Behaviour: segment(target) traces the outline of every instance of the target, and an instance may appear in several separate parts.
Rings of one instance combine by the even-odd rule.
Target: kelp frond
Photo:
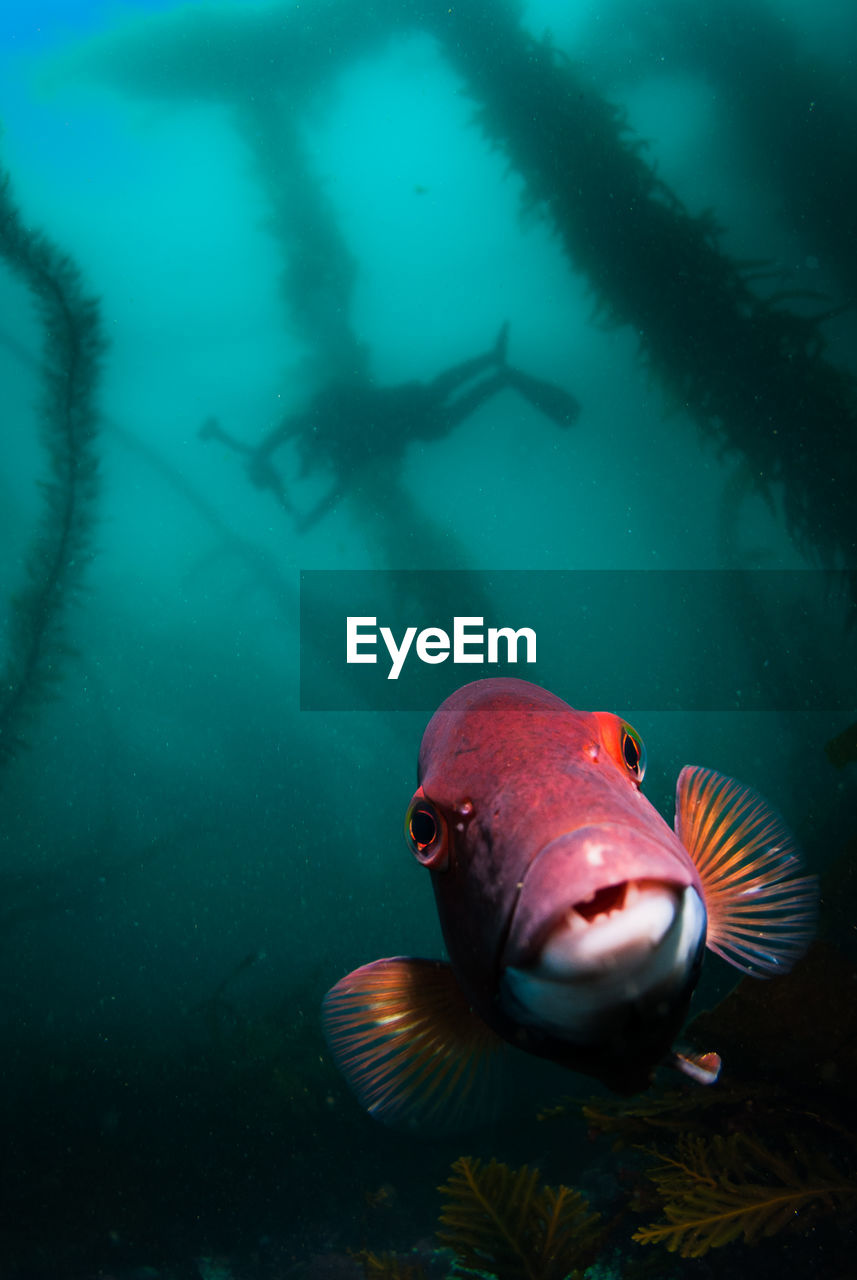
[[[746,1086],[738,1082],[721,1082],[716,1090],[702,1088],[672,1089],[646,1095],[630,1104],[626,1098],[598,1098],[583,1104],[581,1110],[591,1132],[612,1136],[618,1145],[652,1137],[652,1130],[667,1131],[671,1136],[709,1130],[725,1115],[742,1111],[749,1102],[757,1111],[766,1094],[765,1085]],[[780,1103],[780,1097],[775,1093],[773,1101]]]
[[[565,1186],[541,1186],[538,1170],[524,1166],[515,1171],[494,1159],[484,1166],[477,1160],[465,1156],[455,1162],[448,1182],[440,1190],[444,1198],[437,1239],[454,1250],[465,1266],[493,1273],[500,1280],[562,1280],[564,1276],[580,1274],[594,1260],[600,1241],[599,1215],[591,1212],[583,1195]]]
[[[607,1136],[613,1139],[615,1147],[658,1140],[653,1134],[653,1130],[673,1139],[689,1132],[705,1133],[723,1128],[724,1119],[744,1112],[749,1105],[757,1113],[763,1104],[779,1108],[783,1105],[782,1094],[763,1084],[745,1085],[741,1081],[719,1081],[717,1090],[697,1087],[663,1088],[640,1096],[631,1101],[621,1096],[596,1096],[587,1100],[568,1097],[538,1112],[539,1121],[555,1124],[563,1121],[576,1122],[582,1114],[590,1136]]]
[[[8,175],[0,170],[0,257],[23,282],[35,300],[44,335],[41,420],[43,438],[49,462],[49,476],[42,486],[45,497],[44,514],[27,556],[27,582],[12,603],[7,664],[2,675],[0,709],[0,768],[22,744],[22,729],[35,706],[56,681],[58,668],[67,649],[60,631],[63,608],[78,585],[86,561],[97,478],[97,459],[94,446],[96,416],[94,394],[103,346],[96,301],[84,293],[79,272],[72,261],[39,232],[29,229],[12,199]]]
[[[661,1163],[649,1173],[664,1200],[665,1222],[642,1227],[632,1237],[642,1244],[658,1243],[688,1259],[702,1256],[709,1251],[740,1239],[750,1245],[790,1225],[809,1225],[814,1216],[803,1211],[820,1205],[829,1210],[845,1202],[857,1203],[857,1181],[843,1175],[819,1152],[793,1152],[789,1159],[739,1133],[725,1137],[718,1135],[710,1139],[689,1135],[680,1141],[675,1156],[652,1152]]]

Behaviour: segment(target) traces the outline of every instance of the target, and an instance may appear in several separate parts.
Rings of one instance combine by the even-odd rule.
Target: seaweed
[[[805,1211],[818,1203],[830,1210],[857,1200],[857,1181],[842,1174],[819,1150],[793,1149],[787,1157],[741,1133],[707,1138],[687,1134],[680,1139],[675,1156],[653,1151],[660,1164],[648,1172],[664,1201],[666,1221],[639,1228],[631,1238],[642,1244],[659,1243],[686,1258],[696,1258],[739,1239],[751,1245],[788,1227],[805,1230],[814,1223],[815,1215]]]
[[[540,1114],[541,1121],[570,1124],[582,1113],[590,1136],[606,1135],[614,1151],[623,1148],[634,1156],[611,1168],[614,1204],[611,1228],[631,1222],[631,1238],[639,1244],[656,1244],[684,1258],[697,1258],[731,1243],[753,1245],[785,1231],[804,1232],[823,1223],[829,1228],[823,1238],[831,1275],[841,1263],[844,1275],[852,1265],[853,1239],[842,1223],[850,1226],[857,1209],[857,1114],[852,1088],[857,1056],[857,1009],[850,994],[857,988],[857,964],[827,941],[817,941],[791,973],[768,986],[745,978],[718,1006],[698,1016],[686,1031],[691,1042],[716,1045],[723,1053],[724,1075],[713,1088],[669,1084],[665,1072],[646,1095],[632,1100],[599,1096],[585,1102],[570,1097]],[[835,893],[850,921],[854,895],[839,882]],[[638,1153],[656,1158],[656,1167],[645,1169]],[[842,860],[843,873],[854,861],[850,846]]]
[[[465,91],[478,102],[477,123],[524,179],[529,207],[542,211],[573,267],[586,275],[598,307],[613,325],[633,325],[646,366],[722,452],[745,456],[763,496],[781,499],[785,521],[797,545],[824,566],[854,566],[855,547],[852,497],[857,481],[857,455],[850,446],[857,420],[857,384],[849,371],[828,359],[824,317],[785,309],[785,298],[768,298],[751,288],[750,277],[722,248],[722,230],[710,213],[692,214],[645,160],[641,142],[630,135],[626,112],[606,100],[548,42],[534,40],[519,23],[517,5],[472,0],[438,16],[437,35],[450,62],[465,79]]]
[[[29,229],[12,198],[9,175],[0,169],[0,256],[32,293],[44,331],[41,422],[50,469],[49,479],[42,484],[45,502],[41,524],[33,538],[27,558],[27,581],[12,602],[8,659],[2,677],[3,696],[0,705],[0,767],[5,766],[24,744],[23,730],[38,705],[55,687],[67,647],[62,631],[64,609],[80,585],[87,561],[97,483],[95,390],[104,343],[95,299],[85,294],[77,266],[39,231]]]
[[[836,301],[822,313],[807,313],[807,297],[758,290],[765,273],[725,252],[722,228],[709,210],[693,214],[659,176],[642,140],[632,136],[626,112],[606,99],[550,38],[535,40],[524,27],[520,0],[461,0],[453,6],[416,0],[379,0],[368,9],[330,0],[313,24],[277,5],[264,14],[185,14],[108,37],[74,60],[132,92],[186,99],[196,85],[198,100],[233,102],[238,126],[257,155],[272,211],[272,227],[289,252],[282,285],[292,312],[311,341],[362,367],[366,354],[347,324],[355,268],[323,194],[310,174],[292,123],[337,71],[393,36],[418,28],[433,35],[476,106],[476,119],[491,146],[502,149],[525,185],[525,205],[552,226],[571,266],[586,276],[597,308],[612,324],[633,326],[645,364],[675,404],[683,406],[721,455],[743,456],[760,495],[778,506],[798,547],[823,566],[855,566],[853,495],[857,485],[857,452],[852,447],[857,414],[857,385],[849,370],[832,360],[823,324],[842,308]],[[807,113],[806,84],[815,82],[787,41],[778,40],[784,62],[773,79],[752,41],[743,56],[760,62],[750,100],[757,126],[780,158],[774,167],[820,235],[835,222],[837,244],[851,246],[850,201],[829,195],[851,190],[851,171],[841,158],[853,154],[853,138],[830,132],[830,122],[849,118],[837,101]],[[820,154],[829,182],[795,181],[795,173],[817,173]],[[247,67],[264,68],[264,78],[248,84]],[[784,109],[770,111],[771,88]],[[284,154],[290,185],[277,170]],[[794,169],[796,147],[803,167]]]
[[[606,1097],[584,1103],[581,1108],[591,1135],[611,1135],[617,1148],[650,1137],[653,1131],[672,1135],[706,1132],[711,1123],[709,1113],[714,1109],[718,1123],[722,1123],[725,1113],[732,1117],[750,1104],[756,1112],[759,1102],[759,1089],[754,1086],[731,1085],[721,1082],[716,1090],[698,1087],[666,1090],[646,1095],[632,1105],[620,1097]],[[543,1114],[542,1119],[561,1114],[565,1107],[560,1105]]]
[[[445,1199],[440,1218],[439,1242],[453,1249],[465,1266],[493,1273],[500,1280],[560,1280],[567,1275],[578,1276],[596,1257],[602,1238],[599,1215],[590,1211],[584,1195],[563,1185],[556,1187],[541,1185],[539,1171],[525,1166],[514,1171],[495,1159],[485,1164],[466,1156],[454,1163],[449,1181],[440,1190]]]

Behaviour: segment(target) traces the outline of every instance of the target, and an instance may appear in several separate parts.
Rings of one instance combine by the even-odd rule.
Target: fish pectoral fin
[[[721,1056],[715,1052],[681,1052],[675,1051],[670,1055],[669,1064],[697,1083],[704,1085],[715,1084],[719,1077],[721,1069]]]
[[[682,769],[677,785],[675,830],[694,862],[701,880],[708,921],[706,945],[738,969],[754,977],[766,977],[788,972],[812,939],[817,911],[818,890],[816,877],[802,874],[802,859],[791,833],[773,809],[752,789],[712,770],[689,766]]]
[[[502,1041],[470,1007],[449,965],[440,961],[399,957],[377,960],[346,975],[326,994],[322,1009],[323,1027],[334,1061],[367,1112],[387,1124],[449,1132],[476,1124],[490,1108],[493,1091],[484,1087],[494,1074],[490,1068]]]

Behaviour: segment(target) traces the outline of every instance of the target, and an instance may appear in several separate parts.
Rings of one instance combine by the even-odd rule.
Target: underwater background
[[[846,1275],[855,1200],[855,896],[857,706],[816,689],[853,674],[857,204],[857,28],[846,0],[601,0],[377,0],[5,4],[0,19],[0,343],[0,802],[2,982],[0,1276],[11,1277],[445,1276],[454,1262],[508,1277],[780,1274],[784,1252],[810,1275]],[[526,624],[515,571],[742,571],[713,634],[699,635],[699,700],[684,711],[634,700],[622,673],[622,708],[648,745],[647,797],[671,821],[676,775],[691,761],[753,785],[782,812],[823,884],[818,945],[794,975],[728,1000],[736,975],[711,958],[693,1008],[730,1010],[710,1030],[724,1061],[724,1088],[615,1102],[590,1081],[548,1068],[520,1069],[520,1084],[488,1129],[435,1141],[386,1129],[364,1116],[329,1060],[318,1021],[321,996],[345,971],[381,955],[442,953],[431,891],[401,838],[427,710],[370,710],[345,688],[335,711],[300,709],[300,571],[449,570],[470,575],[478,614],[493,582],[502,623]],[[506,322],[511,363],[580,403],[570,425],[506,388],[439,438],[405,440],[365,459],[345,434],[308,459],[287,439],[273,458],[293,511],[252,479],[232,440],[253,448],[336,376],[393,385],[434,376],[491,348]],[[533,1240],[502,1257],[435,1234],[452,1162],[463,1156],[538,1170],[546,1185],[575,1187],[603,1217],[601,1235],[546,1262]],[[632,1241],[677,1192],[648,1178],[657,1147],[737,1226],[684,1257],[685,1237]],[[693,669],[693,630],[616,598],[629,658],[653,634]],[[705,701],[706,679],[724,652],[739,690],[761,665],[783,673],[769,709]],[[592,705],[575,672],[574,649],[602,650],[584,618],[556,693],[576,707]],[[830,574],[831,591],[796,589],[786,605],[764,586],[773,570]],[[444,577],[427,575],[423,622],[444,625]],[[306,528],[302,522],[341,472],[342,500]]]

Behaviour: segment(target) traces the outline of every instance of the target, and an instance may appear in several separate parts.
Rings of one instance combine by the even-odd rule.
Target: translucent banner
[[[510,675],[546,686],[576,706],[616,710],[857,710],[857,632],[848,581],[843,574],[806,571],[306,571],[301,574],[301,707],[306,710],[431,710],[456,687],[475,679]]]

